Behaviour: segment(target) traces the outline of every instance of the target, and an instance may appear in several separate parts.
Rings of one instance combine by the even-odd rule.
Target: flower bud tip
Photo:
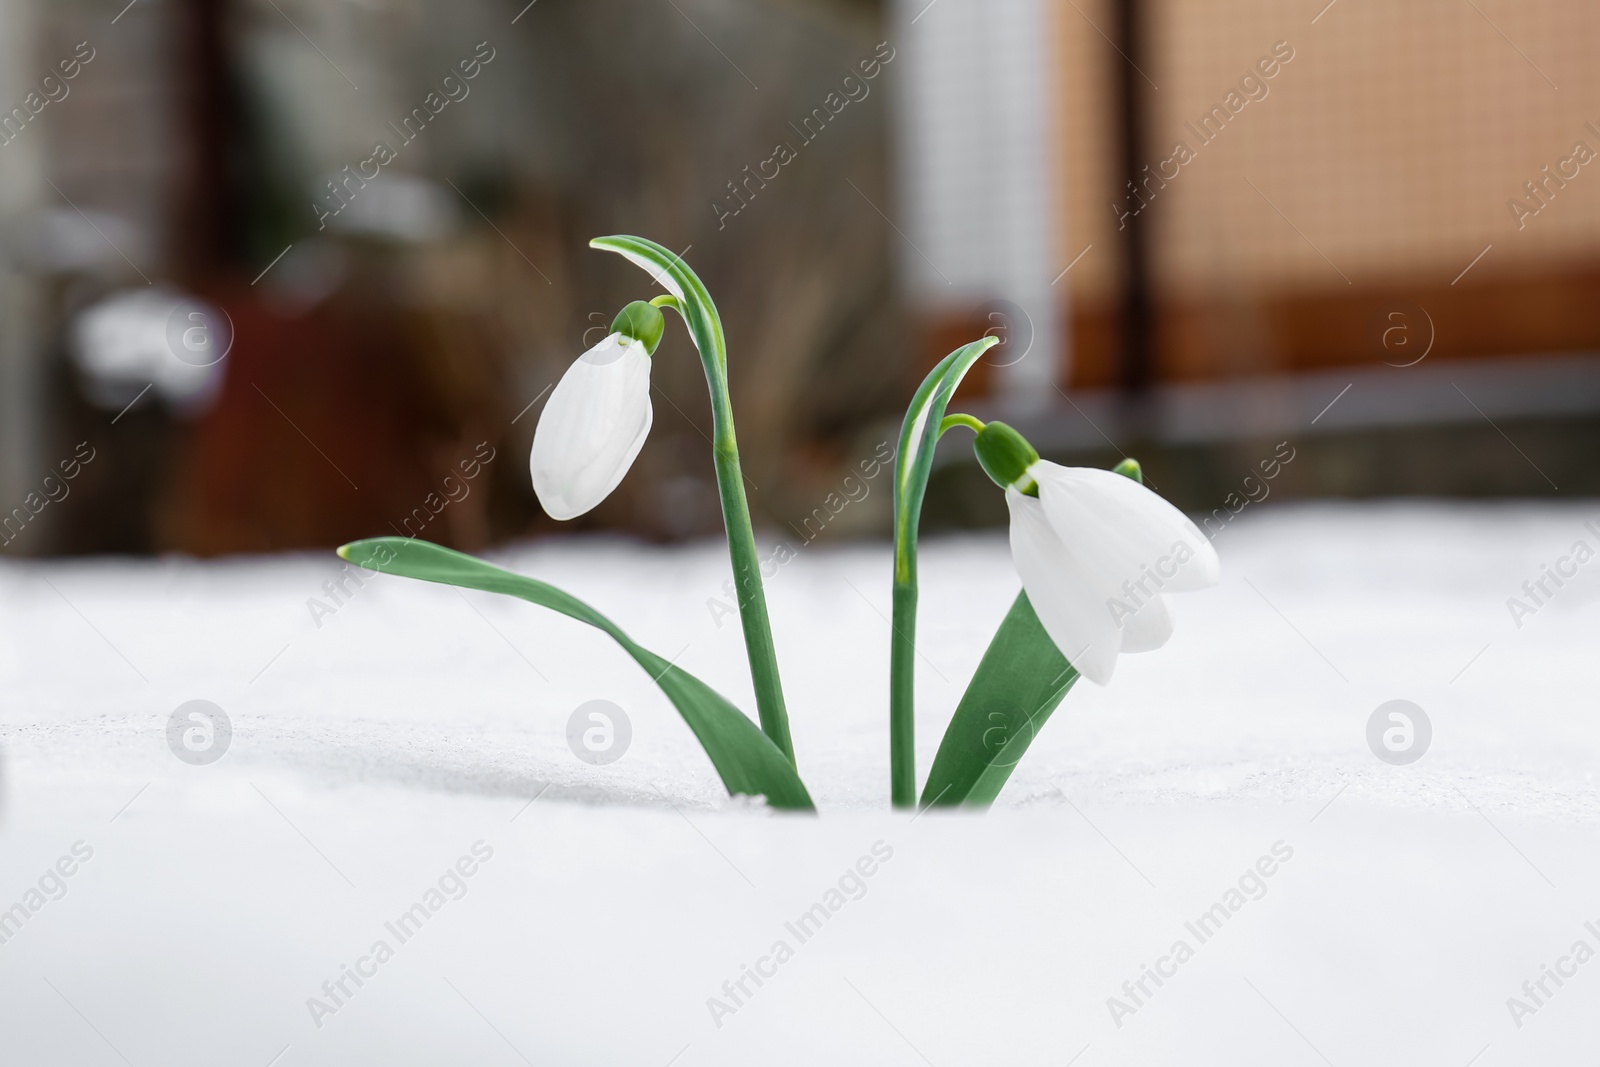
[[[1143,485],[1142,467],[1138,461],[1130,457],[1125,457],[1113,468],[1113,472],[1125,476]]]
[[[643,343],[647,354],[653,355],[661,340],[664,330],[664,318],[659,309],[649,302],[633,301],[625,306],[615,318],[611,330],[631,340]]]
[[[1037,495],[1037,485],[1027,472],[1039,459],[1038,453],[1020,433],[1003,422],[990,421],[978,432],[974,440],[974,450],[979,463],[992,480],[1002,488],[1015,487],[1027,495]]]

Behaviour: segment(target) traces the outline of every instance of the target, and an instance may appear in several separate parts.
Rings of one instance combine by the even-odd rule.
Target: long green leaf
[[[960,702],[938,750],[923,793],[922,805],[965,805],[986,807],[994,800],[1034,738],[1079,676],[1044,630],[1024,592],[1020,592],[992,640]]]
[[[895,546],[890,667],[890,731],[891,801],[897,807],[911,807],[915,797],[914,699],[915,634],[918,592],[916,551],[920,515],[940,428],[950,398],[973,363],[999,339],[988,335],[951,352],[928,374],[914,396],[903,423],[896,461],[894,492]]]
[[[960,702],[938,750],[922,795],[922,805],[963,805],[985,808],[997,797],[1018,762],[1079,675],[1044,630],[1024,591],[1020,592],[991,641]],[[1138,464],[1126,459],[1115,468],[1118,472],[1142,482]]]
[[[506,594],[558,612],[607,633],[646,671],[674,705],[702,745],[730,794],[763,795],[774,808],[813,810],[813,802],[793,766],[772,741],[744,714],[703,682],[632,641],[618,626],[582,601],[550,585],[429,542],[396,537],[362,540],[340,547],[339,556],[371,570],[455,586]]]

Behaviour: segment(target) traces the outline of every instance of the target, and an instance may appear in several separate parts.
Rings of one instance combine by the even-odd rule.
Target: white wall
[[[895,149],[900,199],[890,214],[907,239],[900,250],[904,282],[916,306],[958,311],[1001,299],[1021,307],[1032,329],[1032,344],[1022,359],[1019,352],[997,374],[1002,403],[1010,411],[1029,411],[1049,406],[1068,357],[1062,323],[1067,277],[1051,285],[1068,260],[1057,247],[1060,169],[1056,164],[1049,10],[1042,0],[891,0],[890,26],[899,74]]]

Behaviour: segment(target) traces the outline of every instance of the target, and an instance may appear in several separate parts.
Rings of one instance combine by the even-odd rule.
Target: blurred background
[[[809,539],[887,532],[890,494],[877,468],[916,382],[948,350],[987,331],[1003,339],[965,384],[956,406],[1016,423],[1052,458],[1102,466],[1136,454],[1160,492],[1221,528],[1250,501],[1318,497],[1600,494],[1600,302],[1600,73],[1592,62],[1600,9],[1574,0],[1309,0],[455,0],[0,0],[0,551],[12,555],[181,552],[205,555],[319,547],[394,531],[469,549],[568,528],[613,529],[664,541],[719,532],[704,380],[684,332],[672,323],[654,372],[655,428],[632,474],[603,506],[573,525],[544,518],[528,484],[527,453],[543,398],[571,360],[603,335],[618,308],[655,290],[636,267],[586,247],[591,235],[635,232],[677,249],[708,283],[727,324],[735,413],[756,522]],[[927,508],[933,528],[1002,523],[1004,506],[951,434]]]

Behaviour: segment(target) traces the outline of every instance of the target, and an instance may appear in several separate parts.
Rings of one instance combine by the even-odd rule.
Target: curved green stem
[[[940,422],[939,431],[939,436],[958,426],[966,427],[976,432],[982,432],[986,424],[972,415],[961,413],[953,413],[945,416]]]
[[[703,283],[679,256],[657,243],[629,235],[592,239],[591,247],[617,252],[645,270],[672,293],[651,300],[656,307],[671,307],[682,316],[700,355],[708,383],[713,413],[713,454],[738,603],[762,729],[793,765],[794,753],[741,467],[737,448],[727,377],[727,356],[723,328],[713,302]]]
[[[944,408],[969,367],[999,339],[990,336],[961,347],[944,358],[924,380],[907,411],[901,433],[895,468],[895,541],[890,662],[890,731],[891,803],[898,808],[914,807],[916,799],[914,725],[914,692],[915,638],[918,592],[916,550],[920,513],[933,458],[934,445],[950,420],[972,419],[961,415],[944,418]]]

